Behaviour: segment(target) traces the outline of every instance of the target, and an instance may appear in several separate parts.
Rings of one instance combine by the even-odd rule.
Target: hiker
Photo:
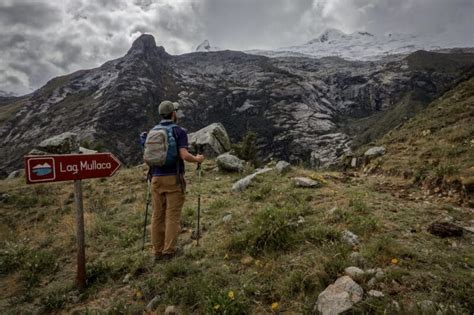
[[[151,176],[152,214],[151,237],[155,255],[155,261],[172,258],[176,253],[176,248],[177,238],[180,232],[180,222],[181,212],[185,199],[185,195],[186,183],[184,178],[185,170],[184,161],[195,163],[202,163],[204,160],[204,156],[199,154],[195,156],[188,152],[188,139],[186,131],[182,128],[176,125],[177,121],[177,117],[178,103],[173,103],[169,101],[162,101],[159,106],[159,114],[161,118],[159,125],[155,126],[149,133],[143,132],[140,137],[141,143],[145,145],[145,161],[147,156],[146,141],[146,137],[152,137],[151,132],[155,130],[161,129],[172,132],[171,136],[175,139],[175,143],[168,142],[168,149],[176,152],[174,160],[162,166],[151,166],[149,172],[149,176]]]

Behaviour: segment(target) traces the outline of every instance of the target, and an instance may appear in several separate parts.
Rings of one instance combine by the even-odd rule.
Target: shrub
[[[60,309],[64,307],[67,301],[67,290],[63,288],[59,288],[59,289],[52,290],[47,293],[45,297],[44,295],[40,300],[41,305],[44,312],[48,313],[52,311]]]
[[[257,149],[256,142],[257,134],[249,130],[245,135],[240,143],[233,146],[233,148],[238,157],[253,164],[257,167],[259,163],[258,164],[257,157]]]
[[[297,230],[298,225],[297,221],[300,212],[294,209],[288,208],[288,210],[274,207],[268,207],[257,213],[252,225],[240,235],[233,238],[229,245],[229,249],[235,251],[248,251],[254,254],[264,251],[274,251],[287,249],[296,243],[298,239]]]

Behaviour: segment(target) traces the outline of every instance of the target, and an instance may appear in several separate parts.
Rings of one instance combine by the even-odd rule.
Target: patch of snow
[[[454,37],[443,34],[424,36],[409,34],[400,34],[396,33],[379,36],[364,32],[356,32],[349,34],[344,33],[336,29],[327,29],[316,38],[302,45],[286,47],[270,50],[248,50],[247,53],[249,53],[271,57],[295,57],[302,56],[318,58],[333,56],[337,56],[349,60],[377,60],[387,55],[404,54],[410,53],[419,50],[434,50],[443,48],[470,47],[474,46],[474,38],[469,42],[461,41]]]

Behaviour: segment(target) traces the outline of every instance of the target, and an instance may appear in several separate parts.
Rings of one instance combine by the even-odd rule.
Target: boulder
[[[318,311],[324,315],[334,315],[339,314],[352,308],[353,305],[361,301],[363,296],[363,289],[347,275],[339,278],[332,284],[327,287],[324,291],[319,294],[314,311]]]
[[[321,186],[320,185],[320,183],[316,181],[309,178],[303,177],[296,177],[295,179],[294,177],[294,182],[297,187],[313,188]]]
[[[231,143],[227,133],[223,125],[219,123],[214,123],[194,133],[189,134],[189,140],[190,150],[193,152],[203,151],[201,152],[207,157],[216,157],[227,152],[231,149]]]
[[[380,146],[381,147],[373,147],[367,150],[363,155],[369,158],[374,158],[385,154],[386,151],[385,148]]]
[[[231,153],[225,153],[223,154],[218,156],[216,160],[217,164],[218,167],[220,171],[233,172],[242,172],[244,168],[244,161],[235,156],[230,154]]]
[[[8,175],[7,179],[12,179],[24,176],[24,169],[18,169],[20,170],[16,170],[12,172]]]
[[[278,173],[282,174],[288,172],[291,168],[291,164],[285,161],[279,161],[276,165],[275,167],[278,172]]]
[[[235,183],[232,187],[232,191],[237,192],[241,192],[247,188],[251,183],[254,178],[259,175],[270,171],[274,169],[272,168],[263,168],[265,169],[260,169],[256,171],[256,172],[241,179]]]
[[[70,132],[66,132],[59,135],[44,140],[38,145],[36,149],[51,154],[65,154],[74,153],[79,151],[79,145],[78,141],[77,134]]]

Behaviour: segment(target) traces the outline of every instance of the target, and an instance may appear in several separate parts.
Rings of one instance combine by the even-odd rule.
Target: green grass
[[[433,218],[445,213],[466,224],[474,217],[464,208],[451,204],[435,205],[399,199],[386,192],[379,192],[379,178],[360,177],[349,185],[339,182],[335,173],[316,173],[299,167],[282,176],[272,171],[259,177],[246,192],[234,194],[229,188],[241,175],[208,172],[204,175],[201,194],[203,231],[199,248],[192,243],[191,232],[196,222],[197,191],[194,171],[188,173],[188,191],[181,224],[188,229],[180,235],[178,245],[187,248],[182,255],[172,260],[153,264],[149,236],[145,251],[141,252],[141,236],[143,225],[145,186],[140,169],[125,169],[107,181],[94,180],[84,181],[87,272],[88,288],[81,292],[75,290],[75,217],[70,184],[27,186],[21,180],[0,182],[0,191],[17,198],[29,194],[52,201],[47,203],[35,202],[24,208],[16,202],[5,200],[0,204],[1,224],[7,228],[0,249],[0,283],[10,289],[0,292],[0,307],[15,313],[36,312],[141,313],[151,299],[158,297],[156,313],[163,313],[167,305],[176,305],[186,314],[219,314],[272,313],[271,305],[276,302],[286,311],[292,313],[311,313],[320,292],[344,273],[344,269],[352,264],[348,256],[354,251],[361,252],[367,268],[384,268],[385,276],[378,281],[375,288],[387,294],[385,299],[365,299],[353,309],[353,313],[380,313],[393,311],[392,299],[398,301],[402,312],[423,299],[456,306],[460,313],[473,308],[473,302],[469,290],[469,273],[474,266],[472,244],[469,238],[456,239],[457,249],[452,249],[451,240],[436,239],[424,230]],[[295,175],[328,178],[324,186],[316,189],[295,189],[292,180]],[[351,248],[342,241],[341,234],[346,228],[359,235],[360,245]],[[369,277],[356,279],[367,292]],[[232,219],[227,223],[222,222],[222,216],[232,213]],[[395,291],[394,281],[404,289]],[[452,170],[448,168],[442,172],[452,174]],[[395,266],[391,261],[395,258],[399,261]],[[207,162],[210,170],[214,162]],[[123,282],[127,274],[130,281]],[[336,211],[329,212],[336,205]]]

